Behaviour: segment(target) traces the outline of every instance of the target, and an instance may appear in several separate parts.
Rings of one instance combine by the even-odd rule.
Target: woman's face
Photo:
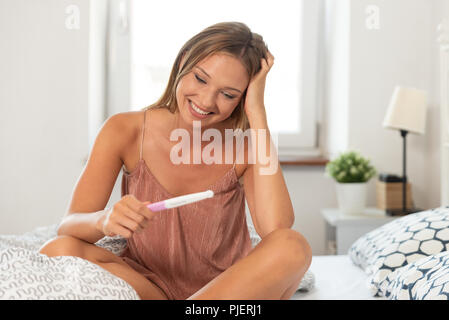
[[[241,100],[243,94],[249,83],[249,77],[245,68],[241,62],[236,58],[227,54],[219,53],[211,56],[201,61],[187,74],[179,81],[176,91],[176,97],[181,118],[190,126],[193,126],[193,121],[201,121],[201,128],[213,126],[227,119],[232,113]]]

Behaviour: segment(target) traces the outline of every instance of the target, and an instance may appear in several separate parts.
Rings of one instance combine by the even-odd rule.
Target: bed
[[[371,294],[368,285],[368,275],[360,268],[355,266],[348,255],[329,255],[325,256],[313,256],[311,265],[309,269],[314,274],[314,284],[307,290],[299,290],[292,296],[291,300],[373,300],[386,299],[383,297],[376,297]]]
[[[48,226],[40,227],[21,235],[0,235],[0,300],[139,300],[137,293],[128,283],[97,265],[81,258],[68,256],[48,257],[38,252],[40,247],[47,241],[55,237],[57,233],[57,224]],[[105,237],[95,244],[106,249],[117,255],[121,253],[126,247],[126,240],[120,237]],[[298,286],[298,290],[308,291],[313,286],[315,278],[309,270]],[[254,247],[260,240],[253,226],[249,225],[250,238]]]
[[[291,299],[298,300],[331,300],[335,299],[344,300],[370,300],[374,299],[407,300],[449,300],[449,206],[443,206],[408,215],[398,218],[362,236],[353,243],[346,255],[322,256],[314,256],[309,270],[313,273],[315,280],[314,285],[306,290],[298,290]]]
[[[89,261],[76,257],[54,257],[50,258],[38,252],[39,248],[48,240],[56,236],[57,225],[39,227],[30,232],[20,235],[0,235],[0,300],[135,300],[140,299],[134,289],[126,282]],[[118,238],[105,237],[96,244],[118,254],[123,248],[123,241]]]
[[[412,214],[394,220],[364,235],[354,242],[347,255],[313,256],[311,265],[291,299],[296,300],[321,300],[422,299],[449,299],[449,205]],[[81,258],[64,256],[51,258],[39,253],[38,249],[48,240],[56,236],[57,224],[38,228],[22,235],[0,235],[0,299],[36,299],[48,300],[52,299],[87,300],[139,300],[138,295],[128,283],[96,265]],[[126,248],[126,240],[119,237],[105,237],[95,244],[117,254]],[[254,247],[260,240],[253,227],[249,225],[250,237]]]
[[[449,125],[448,81],[449,51],[449,21],[445,20],[439,27],[441,32],[440,45],[441,145],[441,198],[442,206],[396,219],[364,235],[355,241],[346,255],[326,256],[314,256],[310,267],[291,300],[326,300],[425,299],[449,299]],[[0,299],[76,299],[139,300],[138,295],[128,283],[89,261],[74,257],[48,257],[38,253],[38,249],[48,240],[56,236],[57,225],[40,227],[21,235],[0,235]],[[116,237],[105,237],[96,244],[117,254],[125,248],[126,240]],[[253,227],[249,226],[252,244],[256,245],[259,239]]]

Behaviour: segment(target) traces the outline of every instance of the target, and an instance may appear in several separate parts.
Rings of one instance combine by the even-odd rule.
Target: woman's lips
[[[188,100],[189,108],[191,114],[197,118],[204,119],[208,117],[210,115],[214,113],[212,112],[208,114],[201,114],[196,111],[195,110],[192,106],[193,103],[198,109],[202,110],[204,110],[196,106],[192,101]]]

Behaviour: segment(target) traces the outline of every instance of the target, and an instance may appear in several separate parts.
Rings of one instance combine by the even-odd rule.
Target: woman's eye
[[[200,77],[196,74],[194,74],[195,77],[197,81],[203,84],[206,84],[206,81]],[[235,95],[232,95],[225,92],[223,92],[223,95],[228,99],[234,99],[235,97]]]
[[[195,73],[195,78],[201,83],[205,84],[207,82],[201,78],[197,75]]]
[[[234,95],[230,95],[230,94],[223,92],[225,93],[223,93],[226,98],[231,99],[235,98],[235,96]]]

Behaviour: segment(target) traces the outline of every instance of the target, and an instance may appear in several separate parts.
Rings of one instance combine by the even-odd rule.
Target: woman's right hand
[[[142,202],[140,201],[132,195],[129,194],[124,196],[110,208],[105,209],[97,222],[96,226],[99,231],[103,232],[105,236],[112,236],[119,235],[125,238],[130,238],[134,233],[143,230],[147,225],[149,220],[156,214],[145,206],[152,202]]]

